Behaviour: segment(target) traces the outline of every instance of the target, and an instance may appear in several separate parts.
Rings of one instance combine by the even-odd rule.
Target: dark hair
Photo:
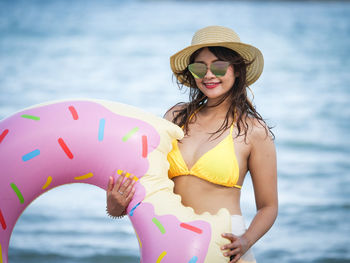
[[[265,128],[267,136],[269,133],[275,138],[270,128],[260,114],[256,111],[255,107],[249,99],[247,95],[247,90],[248,86],[246,82],[247,67],[254,61],[247,61],[238,53],[228,48],[217,46],[212,47],[208,47],[209,51],[215,55],[219,60],[228,61],[233,65],[235,73],[238,73],[233,86],[223,97],[219,102],[212,106],[207,106],[207,98],[196,85],[194,77],[192,76],[187,67],[182,71],[174,73],[180,90],[184,88],[184,83],[189,86],[189,102],[185,103],[181,102],[175,105],[182,105],[181,109],[173,111],[173,122],[179,126],[183,126],[185,134],[188,134],[189,129],[188,126],[191,120],[191,116],[198,112],[203,107],[216,107],[229,97],[230,102],[231,102],[224,121],[219,129],[212,134],[212,136],[219,133],[218,137],[235,121],[237,122],[238,134],[237,136],[244,135],[246,140],[248,129],[247,117],[254,117]],[[196,57],[204,48],[202,48],[194,52],[190,57],[189,64],[193,63]],[[230,122],[230,118],[233,120]]]

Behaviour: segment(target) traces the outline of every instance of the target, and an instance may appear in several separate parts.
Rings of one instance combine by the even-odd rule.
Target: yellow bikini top
[[[201,156],[193,166],[189,170],[178,147],[178,141],[173,139],[172,146],[173,146],[172,151],[168,154],[167,158],[170,164],[168,175],[170,179],[182,175],[192,175],[213,183],[229,187],[241,188],[241,186],[237,184],[239,177],[239,168],[237,159],[235,154],[233,138],[232,139],[233,124],[230,129],[230,134],[228,135],[213,148]]]

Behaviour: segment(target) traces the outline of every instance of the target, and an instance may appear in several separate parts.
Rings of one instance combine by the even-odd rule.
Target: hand
[[[107,210],[108,214],[114,217],[117,217],[125,215],[125,211],[131,200],[135,192],[134,183],[135,185],[135,180],[133,180],[133,175],[130,175],[127,179],[125,171],[119,176],[114,185],[114,178],[110,176],[107,189]]]
[[[230,263],[234,263],[238,261],[245,253],[249,248],[248,243],[248,241],[243,236],[239,237],[234,235],[230,233],[225,233],[221,235],[224,236],[222,237],[229,239],[231,243],[225,245],[220,248],[223,250],[227,250],[229,249],[231,251],[223,252],[224,256],[230,257]]]

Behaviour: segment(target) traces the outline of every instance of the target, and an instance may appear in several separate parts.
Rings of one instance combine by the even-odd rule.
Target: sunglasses
[[[196,62],[188,65],[188,70],[190,71],[194,78],[198,79],[202,79],[207,73],[208,69],[207,65],[203,63]],[[217,77],[222,77],[226,74],[227,70],[230,65],[230,63],[226,61],[214,61],[210,66],[210,71]]]

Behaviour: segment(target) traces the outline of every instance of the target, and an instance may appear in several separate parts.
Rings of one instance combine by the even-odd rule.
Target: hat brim
[[[219,42],[215,43],[207,43],[195,45],[190,46],[183,49],[170,57],[170,62],[171,68],[174,73],[178,73],[182,71],[187,67],[189,63],[189,59],[192,54],[199,49],[204,47],[215,46],[219,46],[228,48],[238,53],[245,59],[252,62],[247,68],[247,75],[246,77],[247,85],[253,84],[260,76],[263,70],[264,65],[264,61],[263,56],[260,50],[251,45],[239,42]],[[183,85],[189,86],[189,83],[185,82],[180,76],[178,79]]]

